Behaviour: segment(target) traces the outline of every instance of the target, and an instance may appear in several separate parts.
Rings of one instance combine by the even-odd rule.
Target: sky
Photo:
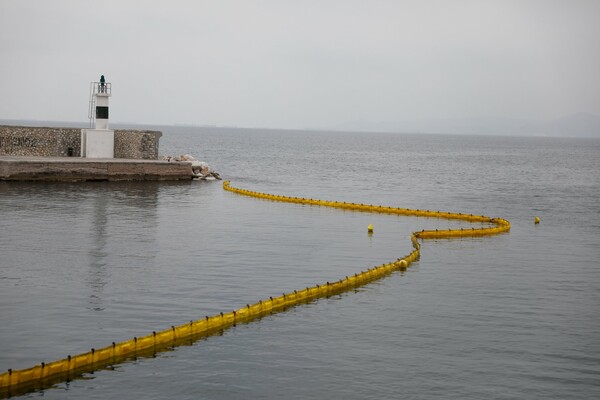
[[[110,117],[112,122],[155,124],[180,124],[302,129],[327,128],[354,121],[382,122],[427,119],[496,117],[550,120],[581,111],[600,115],[600,0],[429,0],[407,1],[261,0],[178,1],[0,0],[0,119],[16,119],[87,122],[90,81],[97,81],[102,73],[111,84]]]

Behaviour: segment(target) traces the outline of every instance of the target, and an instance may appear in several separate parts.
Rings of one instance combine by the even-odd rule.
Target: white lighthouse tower
[[[90,82],[90,107],[89,109],[90,129],[82,129],[81,136],[81,156],[89,158],[114,158],[114,131],[109,129],[109,99],[111,96],[111,83],[105,81],[104,75],[102,75],[99,82]]]

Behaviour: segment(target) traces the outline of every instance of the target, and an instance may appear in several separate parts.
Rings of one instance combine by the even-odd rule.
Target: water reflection
[[[103,290],[108,281],[108,274],[106,266],[107,248],[107,227],[108,223],[107,210],[107,200],[105,196],[98,196],[94,201],[92,225],[91,228],[93,244],[89,252],[90,265],[87,283],[91,286],[92,292],[89,297],[89,307],[95,311],[103,311]]]
[[[134,268],[134,263],[129,260],[139,259],[140,255],[128,253],[128,246],[132,241],[141,242],[146,250],[143,255],[144,263],[152,263],[156,255],[156,233],[158,224],[157,215],[158,192],[161,184],[157,182],[106,182],[100,187],[94,188],[95,193],[91,202],[90,241],[88,254],[89,264],[89,270],[86,282],[91,290],[88,302],[90,310],[101,311],[105,310],[104,301],[104,292],[111,280],[111,271],[112,267]]]

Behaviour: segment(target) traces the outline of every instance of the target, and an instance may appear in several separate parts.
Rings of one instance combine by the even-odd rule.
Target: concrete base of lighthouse
[[[92,158],[114,158],[114,131],[105,129],[81,129],[81,157]]]

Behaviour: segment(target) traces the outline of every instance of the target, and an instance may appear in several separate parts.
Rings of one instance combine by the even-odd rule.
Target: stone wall
[[[31,127],[0,125],[0,156],[28,156],[51,157],[67,157],[71,151],[73,156],[79,157],[81,153],[81,128],[73,128]],[[114,158],[141,159],[158,160],[159,142],[162,132],[145,130],[115,130],[114,153]]]
[[[27,156],[58,157],[68,157],[68,148],[72,148],[73,155],[79,156],[81,147],[81,129],[77,128],[58,128],[36,127],[10,126],[0,125],[0,155]]]
[[[159,140],[163,133],[158,131],[138,130],[115,130],[114,145],[114,157],[117,158],[140,159],[158,159],[159,145]]]

